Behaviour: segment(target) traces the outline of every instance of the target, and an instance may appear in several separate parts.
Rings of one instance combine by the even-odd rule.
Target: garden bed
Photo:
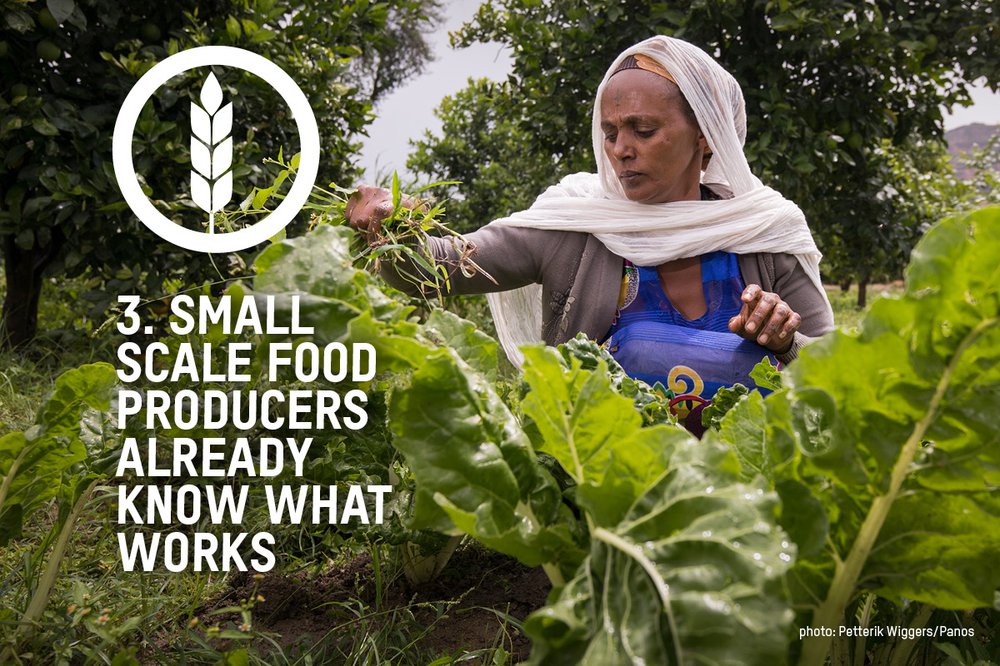
[[[412,654],[459,656],[481,650],[502,648],[517,662],[528,658],[531,641],[519,630],[521,620],[544,604],[551,585],[541,568],[529,568],[504,555],[471,545],[459,549],[440,576],[425,584],[413,585],[400,575],[381,587],[368,552],[316,575],[303,572],[291,574],[275,572],[256,577],[247,571],[233,576],[227,590],[198,610],[202,618],[215,610],[236,605],[260,595],[265,600],[253,609],[254,630],[271,635],[287,656],[333,651],[350,654],[352,646],[387,632],[405,633]],[[214,616],[212,622],[225,622],[230,616]]]

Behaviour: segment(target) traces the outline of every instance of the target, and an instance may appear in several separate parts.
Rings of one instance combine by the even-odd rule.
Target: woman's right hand
[[[348,198],[344,213],[349,224],[352,228],[365,233],[366,240],[370,243],[376,240],[381,231],[381,223],[393,213],[392,195],[390,191],[384,188],[365,185],[360,185],[355,192]],[[412,209],[419,209],[424,204],[419,199],[403,195],[401,202],[402,207]]]
[[[354,194],[349,197],[346,204],[344,213],[348,223],[351,227],[364,233],[369,242],[375,239],[381,231],[381,222],[391,215],[393,209],[391,192],[384,188],[365,185],[360,185]]]

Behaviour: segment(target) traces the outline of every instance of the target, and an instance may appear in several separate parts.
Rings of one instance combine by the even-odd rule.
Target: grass
[[[44,280],[38,316],[39,334],[35,340],[19,349],[0,351],[0,436],[11,431],[23,430],[34,422],[36,407],[51,390],[57,377],[65,371],[87,363],[113,360],[115,340],[105,336],[99,339],[92,338],[91,334],[99,323],[82,313],[82,296],[95,285],[87,277],[51,279]],[[0,296],[6,292],[6,283],[0,271]]]
[[[835,323],[840,329],[848,330],[855,328],[861,323],[865,311],[857,308],[856,304],[858,296],[857,286],[853,285],[848,291],[844,292],[838,286],[830,285],[825,285],[826,290],[833,310]],[[888,284],[868,285],[867,298],[869,305],[879,298],[896,296],[904,291],[901,281]]]
[[[44,663],[106,663],[131,646],[174,645],[182,641],[191,645],[196,644],[185,624],[206,600],[218,594],[226,582],[226,574],[191,572],[183,576],[162,572],[121,574],[116,534],[119,529],[113,508],[114,494],[108,487],[98,487],[75,525],[56,585],[32,636],[19,652],[46,655]],[[0,571],[9,572],[0,577],[0,638],[10,636],[27,603],[33,575],[48,559],[52,549],[42,546],[56,517],[54,503],[50,510],[37,512],[25,522],[23,533],[0,549]],[[177,663],[168,652],[161,650],[161,655],[144,661],[154,663]],[[189,663],[214,663],[216,656],[211,660],[192,659]],[[202,635],[208,629],[196,629]]]

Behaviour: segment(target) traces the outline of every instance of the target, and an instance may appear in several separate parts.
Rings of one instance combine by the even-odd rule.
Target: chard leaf
[[[786,388],[763,400],[763,426],[747,400],[724,419],[720,438],[738,449],[747,474],[761,471],[776,488],[792,481],[801,504],[820,505],[829,525],[829,538],[821,553],[813,549],[819,534],[810,536],[783,517],[782,524],[806,541],[789,586],[796,599],[813,607],[812,626],[835,626],[843,622],[848,603],[865,587],[893,599],[905,598],[942,608],[965,609],[991,605],[1000,582],[1000,569],[992,565],[1000,546],[996,489],[1000,481],[1000,430],[995,414],[1000,413],[1000,209],[994,207],[944,221],[928,232],[913,253],[902,297],[875,301],[856,334],[836,332],[809,346],[782,375]],[[804,641],[800,664],[820,663],[828,655],[829,638],[817,637]],[[801,497],[806,487],[813,500]]]
[[[703,428],[718,428],[725,415],[734,407],[747,397],[750,391],[746,386],[738,383],[730,387],[722,387],[717,390],[710,403],[702,412],[701,416]]]
[[[907,274],[907,289],[899,300],[878,300],[867,314],[857,338],[839,334],[806,351],[803,364],[790,367],[793,384],[825,390],[835,402],[844,437],[852,438],[858,460],[866,468],[866,483],[847,485],[843,490],[862,505],[864,524],[849,518],[833,526],[861,565],[860,580],[887,596],[907,598],[945,608],[969,608],[990,605],[1000,581],[1000,571],[989,565],[1000,547],[995,488],[1000,482],[1000,428],[996,419],[1000,403],[1000,209],[993,208],[945,221],[930,230],[914,252]],[[871,542],[871,554],[863,553],[867,542]],[[930,549],[938,553],[935,560],[928,559]],[[790,396],[798,401],[800,389]]]
[[[757,387],[774,391],[780,389],[783,384],[781,375],[776,366],[772,365],[770,358],[766,357],[754,366],[750,373],[750,378],[753,379]]]
[[[413,373],[409,386],[396,392],[389,416],[397,448],[405,454],[417,485],[413,527],[465,532],[490,547],[513,556],[530,565],[548,565],[550,574],[558,579],[573,573],[583,558],[580,536],[575,533],[576,520],[562,501],[558,484],[539,464],[520,426],[490,385],[452,351],[444,349],[432,355]]]
[[[643,382],[629,377],[608,351],[580,332],[576,337],[557,347],[567,363],[579,362],[582,368],[594,371],[603,361],[611,380],[611,384],[616,392],[632,400],[633,406],[641,415],[645,426],[661,423],[676,424],[676,419],[670,411],[668,396]]]
[[[29,515],[45,501],[56,496],[67,482],[66,475],[87,458],[87,450],[82,437],[82,416],[87,408],[105,411],[109,409],[112,390],[117,380],[114,367],[106,363],[96,363],[69,370],[58,377],[52,394],[40,408],[35,424],[26,431],[9,433],[0,439],[0,546],[19,534],[23,516]]]
[[[784,656],[784,635],[792,616],[773,586],[790,565],[796,551],[777,524],[777,495],[756,484],[739,483],[740,466],[730,447],[719,443],[700,443],[679,427],[660,425],[647,427],[629,399],[615,393],[603,359],[588,365],[574,353],[565,358],[550,348],[524,348],[524,377],[531,390],[522,402],[523,413],[533,422],[537,448],[555,457],[576,482],[576,498],[589,519],[591,552],[578,575],[561,590],[556,601],[531,617],[525,628],[535,641],[532,664],[709,663],[735,659],[731,646],[738,644],[740,657],[751,662],[778,663]]]
[[[347,228],[319,225],[306,236],[285,240],[270,245],[255,259],[254,266],[257,273],[254,283],[255,289],[260,292],[287,293],[305,293],[348,301],[356,307],[362,308],[366,299],[361,298],[359,284],[370,280],[369,276],[351,265],[349,249],[353,231]]]
[[[436,309],[431,313],[423,327],[423,335],[442,345],[447,346],[456,351],[462,359],[489,381],[496,381],[498,364],[497,350],[499,345],[493,338],[479,331],[473,323],[463,319],[448,311]]]
[[[579,574],[561,590],[555,602],[530,616],[524,627],[534,641],[531,663],[549,665],[589,663],[597,664],[780,663],[785,659],[785,635],[793,617],[774,586],[793,560],[795,548],[776,524],[777,497],[761,487],[737,482],[732,452],[723,444],[696,441],[690,438],[677,443],[659,477],[647,487],[618,526],[594,528],[590,554]]]
[[[708,439],[716,438],[731,445],[740,461],[743,480],[749,480],[759,474],[773,481],[774,452],[768,450],[768,440],[766,428],[765,409],[762,396],[757,392],[752,392],[745,399],[738,401],[721,422],[718,435],[708,434]]]
[[[642,427],[642,417],[634,409],[631,401],[612,390],[610,377],[602,361],[594,370],[584,369],[580,361],[572,358],[567,362],[556,350],[540,347],[524,348],[524,379],[531,389],[522,402],[523,414],[531,420],[538,434],[535,447],[555,457],[577,484],[577,499],[597,525],[612,526],[620,522],[632,504],[665,467],[671,449],[680,442],[693,439],[685,430],[670,426]]]
[[[433,348],[432,344],[421,336],[419,326],[407,320],[413,308],[401,305],[383,293],[369,274],[353,267],[350,253],[351,229],[319,225],[307,236],[274,243],[264,250],[255,262],[258,275],[255,281],[259,310],[263,311],[263,294],[273,295],[277,323],[287,326],[291,320],[292,294],[298,294],[299,323],[314,328],[313,340],[320,345],[335,342],[368,342],[375,347],[379,371],[402,371],[418,366]]]
[[[904,599],[932,599],[935,606],[946,609],[961,610],[990,604],[997,585],[995,567],[986,563],[1000,551],[1000,496],[995,492],[963,493],[940,493],[925,491],[902,495],[895,501],[866,566],[865,575],[878,585],[877,593],[897,601]]]

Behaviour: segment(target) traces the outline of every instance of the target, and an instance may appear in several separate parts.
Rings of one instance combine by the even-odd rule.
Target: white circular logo
[[[262,56],[239,48],[223,46],[203,46],[180,52],[160,62],[142,76],[126,97],[117,118],[113,136],[113,166],[120,189],[131,210],[149,229],[165,240],[189,250],[211,253],[230,252],[251,247],[267,240],[287,225],[305,204],[318,173],[320,146],[317,124],[308,100],[293,80],[279,67]],[[132,139],[139,114],[149,98],[169,79],[189,69],[217,65],[246,70],[267,82],[284,100],[296,122],[301,148],[301,152],[295,180],[287,195],[277,208],[258,223],[237,231],[224,233],[204,232],[187,229],[164,216],[145,195],[137,179],[132,156]],[[212,215],[231,198],[231,172],[227,172],[231,158],[231,144],[229,140],[214,142],[219,128],[232,122],[231,105],[221,106],[221,97],[216,97],[214,76],[202,91],[202,102],[206,108],[193,109],[192,169],[192,195],[196,203]],[[196,147],[205,146],[197,140],[207,136],[204,156],[196,155]],[[208,123],[199,131],[195,112]],[[217,158],[230,150],[228,158]]]

